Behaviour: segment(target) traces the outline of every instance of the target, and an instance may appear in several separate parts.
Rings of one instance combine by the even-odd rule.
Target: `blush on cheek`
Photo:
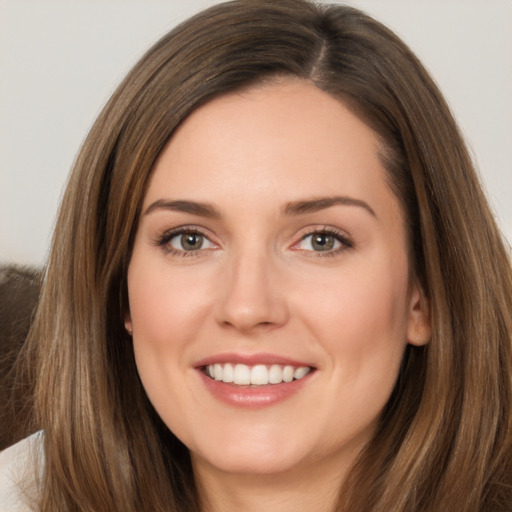
[[[312,316],[311,322],[322,329],[324,333],[321,339],[346,339],[360,346],[366,339],[368,343],[374,343],[383,338],[391,340],[397,340],[400,344],[405,338],[405,320],[406,304],[405,295],[407,288],[406,283],[396,283],[391,280],[393,273],[383,274],[376,271],[374,275],[354,273],[355,278],[344,277],[338,286],[332,284],[326,289],[334,290],[328,294],[321,290],[314,294],[310,294],[307,298]]]
[[[211,297],[201,285],[206,279],[196,282],[186,278],[191,272],[170,272],[168,264],[159,269],[158,263],[153,265],[136,265],[129,275],[130,312],[133,329],[133,340],[138,362],[146,367],[154,364],[156,369],[165,361],[179,362],[184,349],[200,337],[198,333],[203,327],[210,305],[204,297]]]

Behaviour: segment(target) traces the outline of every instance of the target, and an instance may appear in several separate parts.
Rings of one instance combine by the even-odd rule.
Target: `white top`
[[[0,452],[0,512],[32,512],[35,510],[29,504],[29,493],[34,491],[34,485],[36,481],[37,468],[41,466],[37,462],[41,458],[42,438],[42,432],[38,432]]]

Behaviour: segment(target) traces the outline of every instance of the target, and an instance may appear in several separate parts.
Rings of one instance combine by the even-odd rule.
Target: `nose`
[[[247,334],[274,329],[285,324],[288,319],[288,311],[283,284],[276,265],[272,263],[270,256],[264,254],[254,255],[245,255],[238,256],[235,261],[231,261],[227,272],[222,276],[223,280],[220,284],[222,290],[217,308],[217,321],[224,327],[228,327]]]

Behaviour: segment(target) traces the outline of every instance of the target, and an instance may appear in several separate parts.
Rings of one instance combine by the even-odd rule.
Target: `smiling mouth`
[[[203,372],[213,380],[239,386],[266,386],[292,382],[303,378],[311,372],[313,368],[306,366],[298,366],[274,364],[268,365],[261,364],[253,365],[224,363],[224,364],[217,363],[208,365],[203,367]]]

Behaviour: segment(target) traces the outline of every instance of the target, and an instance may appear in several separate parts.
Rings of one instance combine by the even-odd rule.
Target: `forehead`
[[[213,193],[222,193],[219,200],[236,198],[244,195],[261,198],[266,195],[274,198],[287,192],[301,196],[323,196],[336,193],[371,196],[380,194],[386,183],[386,173],[379,156],[379,143],[376,134],[341,102],[306,81],[290,79],[281,82],[261,85],[238,93],[229,94],[211,101],[194,111],[177,130],[157,160],[146,195],[145,204],[156,200],[164,193],[200,200],[210,201]]]

